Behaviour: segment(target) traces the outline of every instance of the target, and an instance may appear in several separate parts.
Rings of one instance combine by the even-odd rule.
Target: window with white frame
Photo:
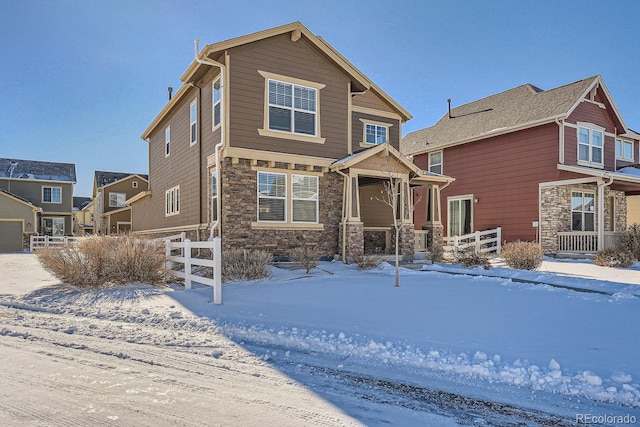
[[[292,222],[317,223],[318,221],[318,176],[296,175],[291,175],[292,215]]]
[[[165,216],[169,216],[179,214],[180,210],[180,187],[179,185],[165,191]]]
[[[279,131],[307,135],[316,136],[317,132],[317,89],[270,79],[268,81],[268,103],[269,129]]]
[[[381,144],[387,142],[388,138],[388,127],[383,125],[376,124],[370,123],[365,123],[365,142],[369,144]]]
[[[578,126],[578,162],[586,165],[602,167],[604,163],[603,155],[604,135],[604,129],[584,126]]]
[[[197,102],[196,98],[190,105],[190,145],[197,143],[197,115],[198,111]]]
[[[215,171],[211,176],[211,221],[218,221],[218,215],[217,202],[218,198],[217,187],[217,174]]]
[[[42,187],[42,201],[45,203],[62,203],[62,187]]]
[[[171,135],[170,126],[167,126],[165,129],[165,157],[168,157],[170,154],[170,143]]]
[[[139,184],[137,181],[132,181],[132,188],[138,188]]]
[[[64,229],[65,219],[61,217],[48,217],[42,219],[43,231],[44,235],[61,237],[64,236]]]
[[[125,207],[126,195],[125,193],[120,193],[110,192],[109,195],[109,207]]]
[[[444,173],[443,172],[443,153],[444,152],[440,151],[429,153],[429,172],[440,174]]]
[[[615,142],[616,145],[615,148],[616,159],[627,161],[634,161],[633,144],[634,142],[620,139],[616,139]]]
[[[287,195],[286,174],[267,172],[258,172],[258,221],[281,222],[286,222],[286,205]]]
[[[214,128],[221,123],[221,79],[219,78],[213,82],[212,89],[212,125]]]
[[[449,237],[465,235],[471,233],[473,228],[472,196],[448,197],[448,233]]]
[[[571,204],[571,211],[572,216],[571,221],[571,231],[595,231],[596,224],[595,207],[595,193],[579,191],[572,191]]]

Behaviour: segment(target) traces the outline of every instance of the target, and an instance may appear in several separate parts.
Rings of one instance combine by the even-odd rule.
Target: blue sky
[[[242,1],[174,1],[88,0],[64,1],[0,0],[0,157],[75,163],[78,177],[75,194],[90,196],[94,170],[148,173],[147,145],[139,137],[167,101],[167,86],[180,87],[179,78],[193,58],[193,39],[200,38],[201,46],[296,21],[327,40],[379,86],[413,114],[414,118],[404,126],[404,133],[432,125],[447,111],[447,97],[456,106],[529,82],[545,90],[600,73],[628,126],[640,131],[640,1],[430,1],[404,0]]]

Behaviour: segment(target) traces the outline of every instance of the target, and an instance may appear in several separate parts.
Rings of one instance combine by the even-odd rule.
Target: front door
[[[472,232],[472,196],[461,196],[463,197],[448,198],[448,237],[465,235]]]

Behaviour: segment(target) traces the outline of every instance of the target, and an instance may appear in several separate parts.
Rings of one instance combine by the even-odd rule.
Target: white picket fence
[[[450,237],[444,237],[444,248],[445,254],[451,255],[460,250],[463,250],[470,247],[475,247],[476,251],[480,253],[494,253],[499,256],[501,249],[501,227],[497,227],[496,229],[482,231],[478,231],[466,235]]]
[[[221,256],[221,240],[218,236],[211,241],[192,241],[186,238],[184,233],[178,235],[170,236],[164,238],[166,247],[166,274],[184,279],[186,289],[192,289],[192,282],[196,282],[213,287],[213,300],[214,304],[222,304],[222,279]],[[209,267],[213,269],[213,273],[211,278],[193,274],[192,269],[193,266]],[[207,249],[211,251],[212,259],[205,258],[193,257],[192,249]],[[185,266],[179,271],[173,269],[176,263]],[[174,253],[179,251],[179,254]]]
[[[51,247],[60,248],[67,247],[75,243],[83,238],[79,236],[49,236],[32,235],[30,238],[30,251],[32,252],[36,249],[46,247]]]

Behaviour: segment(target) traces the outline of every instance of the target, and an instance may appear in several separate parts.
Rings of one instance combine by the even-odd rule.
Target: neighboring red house
[[[441,229],[446,236],[462,235],[470,232],[502,227],[503,241],[540,241],[545,253],[574,252],[592,252],[614,244],[616,233],[626,228],[626,196],[640,194],[640,176],[627,166],[638,163],[640,136],[628,128],[600,76],[595,76],[546,91],[529,84],[524,85],[453,109],[432,127],[410,133],[402,141],[401,152],[413,156],[415,164],[428,171],[456,177],[456,181],[442,190],[439,204],[442,216],[436,210],[425,216],[426,204],[420,204],[413,215],[416,228]]]

